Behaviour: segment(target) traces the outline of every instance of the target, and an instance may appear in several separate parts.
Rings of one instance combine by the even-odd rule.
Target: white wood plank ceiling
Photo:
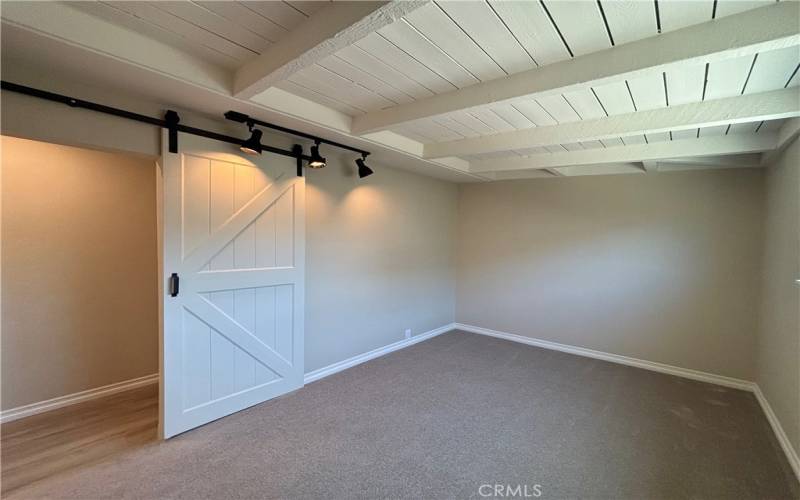
[[[259,54],[278,41],[325,5],[325,1],[111,1],[71,1],[65,3],[96,16],[185,49],[227,68],[235,68]]]
[[[438,96],[458,95],[462,90],[572,60],[577,61],[647,39],[655,40],[691,26],[710,30],[729,15],[748,30],[744,12],[763,13],[779,4],[773,0],[611,0],[439,1],[406,8],[401,17],[384,22],[372,22],[375,29],[358,34],[321,57],[311,57],[316,49],[297,55],[291,71],[273,86],[354,119],[383,110],[394,110]],[[691,127],[664,114],[664,123],[678,125],[652,128],[644,133],[557,135],[558,125],[586,122],[588,128],[614,116],[636,117],[651,111],[670,108],[692,110],[689,105],[723,99],[766,96],[769,92],[800,87],[800,49],[797,29],[779,41],[769,40],[753,50],[733,51],[723,57],[709,51],[708,57],[693,57],[685,63],[602,78],[600,83],[540,92],[473,105],[467,98],[464,105],[409,121],[404,119],[381,128],[425,145],[422,158],[456,157],[482,168],[489,162],[502,163],[503,159],[572,153],[590,150],[618,150],[681,141],[778,134],[789,117],[798,116],[790,94],[772,93],[790,106],[786,113],[730,115],[719,109],[707,108],[713,116]],[[69,2],[70,6],[101,19],[179,47],[233,72],[271,50],[285,50],[279,43],[295,30],[304,30],[315,14],[330,15],[331,7],[347,2],[253,1],[190,1],[114,2]],[[487,137],[514,137],[514,131],[552,130],[557,143],[513,141],[514,147],[476,148],[461,154],[456,146]],[[628,161],[599,167],[558,166],[548,170],[554,175],[580,175],[599,172],[616,173],[632,171]],[[496,167],[488,177],[503,178],[502,169]],[[740,148],[731,148],[731,154],[741,154]]]

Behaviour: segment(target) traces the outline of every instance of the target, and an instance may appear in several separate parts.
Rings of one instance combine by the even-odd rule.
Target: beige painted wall
[[[658,174],[545,179],[462,186],[460,191],[457,278],[457,321],[496,330],[750,380],[754,377],[754,356],[760,276],[763,171],[753,169]]]
[[[2,410],[158,372],[155,172],[154,161],[6,137],[2,140]]]
[[[793,281],[800,278],[800,141],[795,141],[778,160],[768,168],[766,179],[766,210],[765,225],[764,278],[762,286],[761,319],[757,347],[756,380],[796,451],[800,453],[800,286]]]
[[[311,371],[402,339],[407,328],[415,335],[453,322],[455,306],[455,276],[454,261],[457,200],[457,185],[383,167],[372,176],[359,181],[351,159],[344,161],[332,161],[323,171],[307,171],[306,372]]]

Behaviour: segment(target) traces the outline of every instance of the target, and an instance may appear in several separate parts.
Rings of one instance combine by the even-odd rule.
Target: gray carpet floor
[[[296,392],[222,419],[163,443],[153,444],[92,466],[53,477],[14,492],[12,498],[316,498],[325,499],[392,498],[479,498],[496,490],[481,485],[512,485],[498,493],[532,496],[541,491],[541,498],[679,499],[684,498],[799,498],[800,488],[753,394],[638,369],[460,332],[451,332],[315,382]]]

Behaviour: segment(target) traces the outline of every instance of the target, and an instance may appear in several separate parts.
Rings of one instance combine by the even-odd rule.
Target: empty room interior
[[[0,453],[2,498],[124,499],[453,499],[460,498],[645,499],[800,499],[800,13],[800,0],[772,0],[18,1],[0,1],[0,150]]]

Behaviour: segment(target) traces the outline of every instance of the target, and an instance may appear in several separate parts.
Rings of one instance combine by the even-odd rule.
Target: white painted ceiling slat
[[[635,111],[634,105],[627,87],[624,80],[609,84],[598,86],[593,89],[604,109],[610,116],[627,113],[631,113]]]
[[[353,116],[364,113],[365,111],[352,106],[337,99],[298,84],[290,80],[282,80],[276,87],[308,100],[324,105],[348,115]]]
[[[260,54],[276,40],[254,33],[248,29],[244,29],[230,20],[203,6],[195,3],[181,0],[183,1],[162,1],[151,3],[156,7],[225,39],[235,44]]]
[[[701,101],[703,97],[703,90],[705,75],[705,65],[694,65],[692,66],[686,66],[679,69],[666,71],[666,75],[668,99],[671,106]]]
[[[402,50],[409,54],[436,73],[458,88],[462,88],[480,81],[468,71],[442,51],[422,34],[405,21],[401,20],[384,27],[377,32]]]
[[[773,4],[777,0],[718,0],[716,8],[716,12],[715,19],[769,5]]]
[[[293,74],[288,80],[318,93],[337,100],[364,111],[388,106],[387,101],[376,94],[356,85],[349,81],[337,76],[317,64],[306,68]]]
[[[660,0],[658,3],[662,33],[676,30],[681,28],[711,20],[713,12],[714,0]]]
[[[600,118],[607,116],[604,110],[594,93],[589,89],[582,90],[564,93],[564,97],[580,116],[584,120]]]
[[[654,72],[646,76],[628,80],[628,84],[634,104],[637,110],[647,110],[667,107],[666,97],[664,85],[663,73]]]
[[[207,9],[256,34],[273,42],[278,40],[288,32],[285,29],[255,12],[242,3],[233,1],[199,1],[198,4]]]
[[[378,34],[373,33],[358,41],[355,45],[379,59],[385,62],[426,88],[436,93],[442,93],[455,90],[455,86]]]
[[[503,132],[517,130],[513,126],[499,116],[490,109],[485,108],[470,111],[471,114],[490,127],[496,132]]]
[[[507,152],[501,152],[485,153],[473,155],[477,161],[492,160],[500,160],[519,157],[520,155],[512,151]]]
[[[493,111],[507,122],[514,128],[519,130],[533,127],[536,125],[531,121],[512,104],[508,103],[491,107]]]
[[[612,47],[597,2],[553,1],[549,0],[542,3],[552,17],[554,22],[566,41],[574,56],[583,55]]]
[[[566,148],[560,145],[547,145],[549,146],[544,146],[544,149],[550,153],[558,153],[562,152],[567,151]]]
[[[491,0],[490,4],[497,14],[514,35],[519,42],[540,66],[568,59],[570,55],[559,35],[543,8],[541,3],[532,1],[501,1]]]
[[[472,129],[466,126],[461,123],[456,121],[451,118],[444,116],[439,116],[432,119],[435,122],[465,137],[476,137],[480,135],[479,133]]]
[[[318,64],[330,71],[359,84],[391,101],[394,104],[400,104],[412,102],[413,98],[370,74],[354,66],[337,56],[333,55],[322,60]]]
[[[307,16],[311,16],[319,10],[327,5],[331,0],[326,1],[322,0],[291,0],[284,2],[292,7],[301,12]]]
[[[761,122],[751,122],[747,123],[733,124],[728,131],[728,134],[748,134],[755,133],[760,123]]]
[[[690,129],[692,130],[687,130],[671,131],[672,140],[678,141],[676,140],[690,139],[697,138],[698,129]]]
[[[651,144],[653,143],[670,141],[670,136],[669,132],[662,132],[660,133],[651,133],[645,135],[647,142]]]
[[[705,127],[699,128],[699,137],[703,138],[704,137],[708,137],[721,136],[725,135],[728,128],[728,125],[720,125],[722,126]]]
[[[694,65],[666,71],[667,95],[670,107],[695,102],[700,102],[703,97],[703,92],[705,77],[705,65]],[[672,131],[672,140],[678,140],[696,138],[698,133],[697,129]]]
[[[148,21],[164,29],[169,30],[190,40],[226,54],[240,61],[248,60],[258,53],[241,46],[163,10],[156,8],[154,3],[145,2],[117,1],[109,4],[114,7],[124,10],[135,16]]]
[[[431,91],[412,79],[399,72],[379,58],[374,56],[355,46],[349,46],[337,52],[335,56],[340,58],[348,63],[365,71],[416,99],[427,97],[434,95]]]
[[[537,102],[552,116],[556,119],[558,123],[566,123],[580,121],[581,117],[579,116],[561,94],[538,97]]]
[[[263,17],[285,30],[290,31],[309,17],[309,16],[287,3],[280,1],[243,1],[241,3],[254,12]]]
[[[631,135],[633,136],[628,136],[621,138],[622,142],[626,145],[637,145],[646,144],[647,142],[644,135]]]
[[[527,118],[537,126],[549,125],[553,125],[557,123],[555,119],[535,100],[531,99],[512,102],[514,107],[523,114]]]
[[[168,44],[210,62],[231,70],[236,68],[241,63],[238,59],[212,48],[196,42],[178,34],[170,29],[165,28],[134,15],[127,11],[118,8],[113,5],[100,2],[83,2],[70,2],[70,6],[94,16]]]
[[[712,100],[735,96],[741,94],[753,63],[754,56],[744,56],[709,63],[706,90],[704,100]]]
[[[467,111],[460,111],[451,113],[446,116],[463,125],[476,131],[480,135],[486,135],[495,133],[495,130],[484,122],[477,118]]]
[[[424,119],[413,123],[412,125],[417,132],[432,138],[434,142],[440,142],[459,139],[464,137],[464,136],[446,127],[441,125],[430,119]]]
[[[771,120],[765,121],[757,128],[757,132],[760,133],[773,132],[777,132],[782,126],[786,121],[785,119],[780,119],[778,120]]]
[[[437,3],[452,20],[458,24],[469,36],[479,44],[482,48],[506,73],[511,74],[532,68],[536,66],[532,58],[518,42],[489,5],[483,1],[472,1],[468,2],[454,1],[441,1]]]
[[[799,85],[800,85],[800,64],[797,65],[799,66],[796,66],[794,71],[791,76],[789,81],[786,85],[787,89],[789,87],[795,87]]]
[[[604,146],[608,148],[608,147],[623,146],[625,145],[621,138],[611,138],[609,139],[604,139],[600,141]]]
[[[593,140],[591,141],[582,141],[581,144],[582,145],[584,149],[602,149],[606,147],[598,140]]]
[[[658,31],[655,13],[655,2],[639,1],[600,1],[616,46],[622,44],[657,35]]]
[[[745,94],[757,93],[780,89],[786,85],[800,62],[800,46],[793,46],[783,49],[770,51],[759,53],[756,60],[744,91]]]
[[[454,22],[433,2],[412,12],[405,17],[405,21],[421,33],[448,55],[481,81],[486,81],[505,76],[505,72]]]
[[[312,65],[300,71],[302,78],[312,79],[317,81],[326,88],[334,89],[335,93],[331,96],[335,96],[360,108],[370,110],[391,107],[394,103],[377,93],[370,90],[319,65]]]
[[[433,142],[433,138],[423,134],[416,128],[409,123],[397,127],[392,131],[416,141],[426,143]]]
[[[562,146],[565,150],[570,151],[574,151],[581,150],[585,149],[583,145],[580,143],[572,143],[568,144],[562,144]]]
[[[534,148],[529,148],[513,150],[516,153],[521,156],[529,156],[539,154],[546,154],[550,152],[541,147],[532,147]]]

